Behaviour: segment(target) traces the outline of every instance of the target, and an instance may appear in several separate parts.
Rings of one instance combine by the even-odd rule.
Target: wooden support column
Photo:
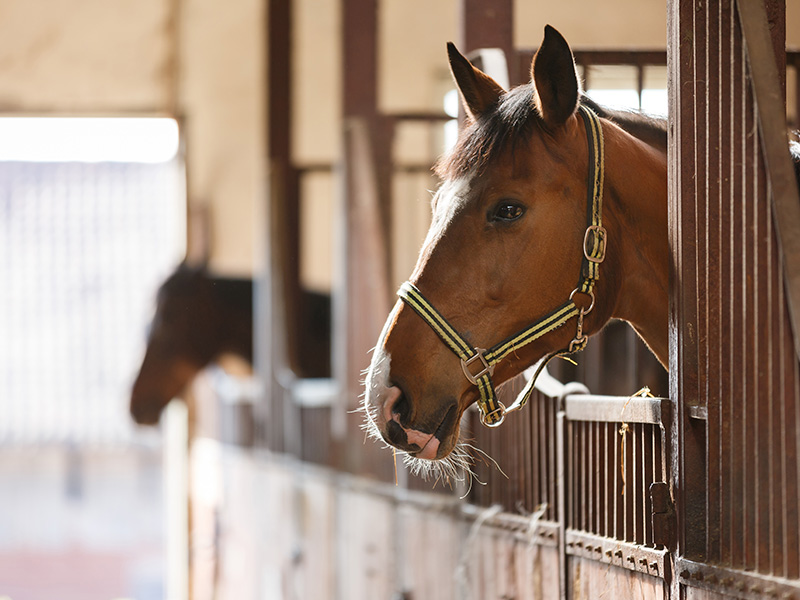
[[[394,300],[390,284],[391,145],[392,141],[392,122],[379,114],[377,75],[378,42],[377,35],[378,0],[342,0],[343,102],[343,154],[340,172],[342,187],[339,236],[336,246],[339,250],[337,277],[333,292],[334,337],[333,346],[333,371],[342,391],[340,403],[333,412],[332,433],[339,449],[338,466],[346,470],[375,474],[386,479],[393,478],[391,454],[384,451],[377,455],[378,445],[363,445],[363,433],[359,430],[364,415],[351,413],[359,405],[362,392],[363,371],[368,367],[373,348]]]
[[[512,86],[523,82],[517,79],[519,74],[517,53],[515,52],[513,36],[513,0],[461,0],[459,4],[459,30],[460,34],[458,45],[461,52],[467,54],[479,49],[492,48],[498,48],[502,50],[506,58],[510,75],[510,82]]]
[[[463,52],[468,53],[481,48],[501,48],[509,59],[513,56],[514,49],[513,36],[513,0],[461,0],[459,7],[459,49]]]
[[[292,409],[288,395],[278,381],[280,373],[294,369],[297,363],[298,307],[300,295],[299,274],[299,207],[297,170],[292,167],[291,146],[292,99],[291,54],[292,13],[290,0],[268,0],[266,15],[267,86],[266,151],[268,180],[265,216],[267,221],[264,230],[267,236],[265,268],[259,281],[255,336],[257,368],[265,385],[265,402],[257,414],[258,437],[261,443],[278,452],[286,451],[287,431],[295,430],[297,424],[292,422]]]

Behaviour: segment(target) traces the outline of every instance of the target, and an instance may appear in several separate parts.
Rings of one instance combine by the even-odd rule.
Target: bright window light
[[[443,100],[443,107],[445,114],[453,118],[444,123],[444,135],[443,144],[445,152],[449,151],[455,146],[458,136],[458,123],[457,119],[459,112],[459,107],[460,101],[457,89],[452,89],[445,94]]]
[[[177,154],[179,146],[179,129],[176,120],[167,118],[78,118],[43,117],[10,117],[0,119],[0,161],[52,162],[90,162],[162,163],[170,161]]]
[[[444,112],[449,116],[456,119],[458,116],[460,100],[457,90],[454,89],[447,92],[444,97],[443,104]]]
[[[631,110],[639,110],[639,97],[636,91],[632,89],[589,89],[586,94],[601,105],[612,109]],[[665,118],[668,114],[668,101],[666,89],[643,89],[641,100],[641,111],[649,115]]]
[[[639,97],[636,91],[632,89],[590,89],[585,93],[602,106],[615,109],[632,110],[639,110]]]
[[[668,94],[666,89],[644,89],[642,92],[642,111],[653,116],[658,116],[666,118],[668,115]]]

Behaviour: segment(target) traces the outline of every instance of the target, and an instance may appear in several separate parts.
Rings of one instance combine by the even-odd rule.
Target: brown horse
[[[161,286],[158,292],[156,312],[151,325],[145,356],[132,390],[129,411],[136,422],[142,424],[156,424],[162,410],[171,399],[179,394],[200,370],[221,354],[226,353],[237,355],[252,364],[253,354],[253,284],[251,279],[218,278],[210,276],[205,267],[192,267],[182,264]]]
[[[571,50],[562,36],[549,25],[531,67],[532,81],[507,92],[448,45],[450,66],[466,112],[466,124],[454,149],[436,165],[442,183],[434,198],[432,223],[415,268],[381,334],[367,378],[364,405],[371,433],[407,453],[413,469],[452,475],[467,454],[458,444],[461,415],[477,400],[485,425],[498,425],[507,410],[494,397],[494,385],[506,382],[545,356],[578,350],[613,317],[632,325],[664,366],[668,358],[669,257],[667,223],[667,124],[635,114],[601,109],[582,95]]]

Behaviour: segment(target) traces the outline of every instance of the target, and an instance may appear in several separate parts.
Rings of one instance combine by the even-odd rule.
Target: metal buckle
[[[583,250],[585,258],[589,261],[595,263],[601,263],[605,260],[607,232],[605,228],[599,225],[590,225],[585,232],[583,244]],[[597,245],[597,255],[590,251],[588,247],[590,232],[595,238]]]
[[[490,375],[493,373],[494,365],[489,365],[484,356],[485,349],[475,348],[477,354],[467,360],[461,359],[461,366],[465,376],[474,385],[478,385],[478,380],[486,374]],[[470,365],[477,360],[479,360],[483,366],[482,370],[478,373],[473,375],[469,369]]]
[[[494,428],[499,426],[503,423],[506,413],[505,407],[502,403],[498,401],[498,407],[494,410],[490,412],[485,414],[481,411],[480,416],[481,423],[485,426],[490,428]],[[498,421],[490,422],[488,420],[490,416],[495,414],[499,412],[499,416]]]

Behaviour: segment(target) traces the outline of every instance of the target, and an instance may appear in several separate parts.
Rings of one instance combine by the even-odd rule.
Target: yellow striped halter
[[[583,256],[579,283],[566,302],[528,327],[488,349],[472,347],[433,306],[411,282],[405,282],[398,292],[399,297],[418,314],[459,358],[464,375],[479,391],[478,407],[481,413],[481,422],[488,427],[497,427],[502,423],[507,413],[522,408],[530,397],[537,377],[548,361],[557,356],[574,353],[584,349],[588,339],[583,332],[583,318],[595,307],[594,286],[599,277],[599,267],[605,257],[607,235],[601,220],[604,161],[603,133],[599,118],[588,108],[581,105],[578,110],[585,124],[589,151],[587,205],[587,226],[583,241]],[[535,373],[513,403],[507,408],[498,400],[491,378],[495,365],[511,353],[565,324],[571,317],[577,317],[577,333],[567,348],[550,353],[541,361]],[[572,300],[577,293],[587,295],[590,299],[589,307],[580,307]]]

